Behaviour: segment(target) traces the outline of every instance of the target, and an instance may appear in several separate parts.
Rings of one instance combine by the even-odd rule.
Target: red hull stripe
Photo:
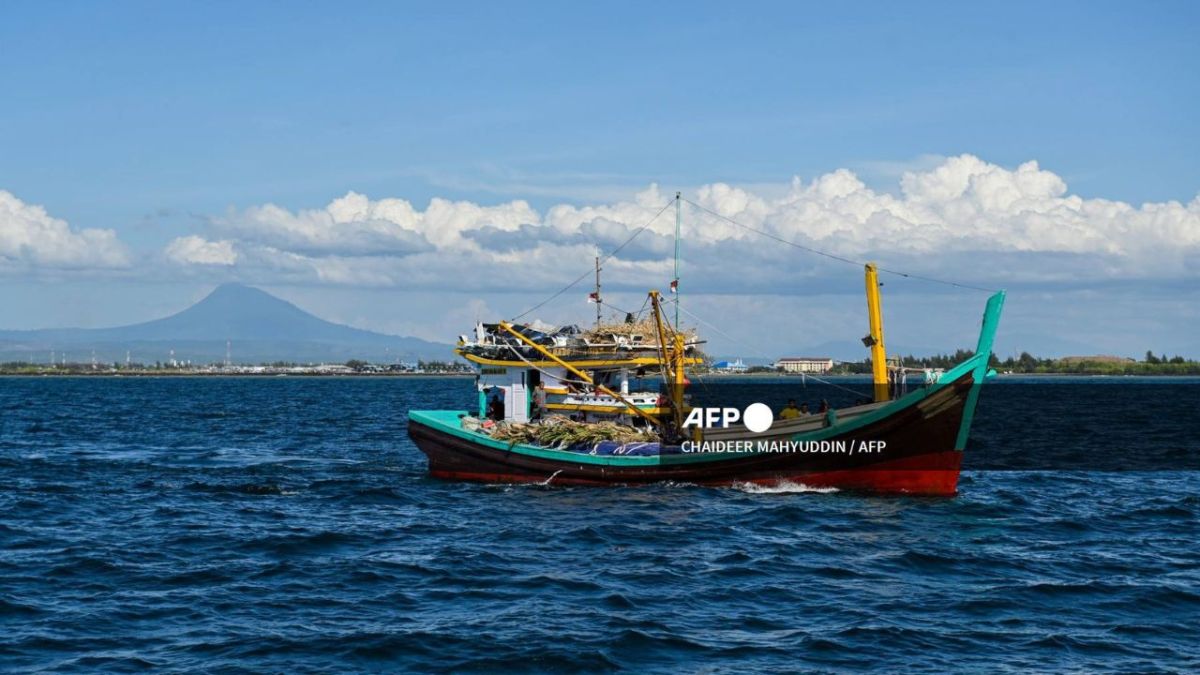
[[[724,479],[716,481],[701,481],[702,485],[717,486],[747,483],[765,486],[774,486],[791,483],[820,488],[829,487],[852,491],[866,491],[878,493],[915,494],[938,496],[953,496],[956,492],[962,456],[961,452],[944,452],[912,457],[862,468],[822,472],[810,472],[750,479]],[[602,481],[558,476],[554,477],[520,473],[497,473],[432,469],[429,474],[438,479],[501,483],[547,483],[557,485],[591,485],[595,486],[621,484],[621,481]]]

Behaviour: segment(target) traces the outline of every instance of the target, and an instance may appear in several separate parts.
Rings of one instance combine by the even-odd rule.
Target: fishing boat
[[[764,486],[795,485],[877,493],[949,496],[955,493],[981,386],[993,374],[988,365],[1005,295],[1001,290],[987,299],[974,356],[906,391],[901,385],[904,369],[888,362],[884,341],[878,267],[865,265],[869,334],[862,340],[871,351],[874,400],[849,407],[778,419],[762,404],[717,410],[692,407],[688,393],[689,371],[702,363],[699,335],[680,328],[677,308],[674,325],[667,319],[661,292],[647,293],[648,319],[628,315],[622,325],[597,322],[593,329],[501,322],[476,325],[474,336],[461,335],[455,352],[476,367],[476,398],[470,409],[409,411],[408,434],[428,459],[431,476],[447,480],[564,485],[634,485],[667,482],[712,486],[755,484]],[[596,291],[590,299],[600,304],[598,259]],[[670,290],[677,291],[678,266]]]

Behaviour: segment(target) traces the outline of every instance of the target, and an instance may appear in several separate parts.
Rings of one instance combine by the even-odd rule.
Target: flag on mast
[[[600,303],[601,301],[600,296],[598,292],[590,292],[587,299],[588,303]]]
[[[678,288],[679,280],[675,279],[670,282],[670,293],[678,293]]]

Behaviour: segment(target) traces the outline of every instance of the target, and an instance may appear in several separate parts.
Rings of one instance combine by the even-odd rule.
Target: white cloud
[[[456,202],[434,198],[425,211],[417,211],[407,200],[392,198],[373,201],[358,193],[350,192],[321,209],[304,210],[294,213],[273,204],[248,208],[241,212],[233,212],[215,222],[218,229],[236,234],[244,239],[283,249],[319,254],[380,255],[401,255],[436,249],[471,248],[471,243],[462,239],[462,233],[487,226],[511,231],[523,224],[537,222],[538,214],[523,200],[487,207],[461,201]]]
[[[42,206],[27,204],[8,191],[0,190],[0,261],[12,264],[59,269],[123,268],[130,265],[131,259],[128,249],[118,240],[115,231],[108,229],[72,229],[66,221],[50,216]]]
[[[234,265],[238,259],[238,255],[231,240],[210,241],[198,236],[190,235],[174,239],[165,249],[165,254],[169,259],[178,263],[193,265],[205,265],[228,266]]]
[[[1194,279],[1200,272],[1200,201],[1131,204],[1071,195],[1064,179],[1032,162],[1009,169],[963,154],[903,173],[896,194],[869,189],[854,172],[842,168],[807,182],[797,177],[778,189],[749,188],[714,182],[691,191],[685,196],[708,209],[779,238],[855,260],[877,260],[885,267],[990,286],[1018,283],[1069,284],[1093,281]],[[553,290],[588,268],[594,256],[622,245],[668,203],[671,196],[653,185],[626,201],[589,205],[559,204],[539,213],[523,200],[488,206],[434,198],[424,211],[399,198],[374,200],[353,191],[320,209],[293,212],[272,204],[231,212],[213,224],[238,245],[238,269],[245,276],[303,282],[418,289]],[[693,208],[685,206],[683,247],[685,287],[692,292],[786,293],[811,292],[830,273],[857,281],[857,273],[833,272],[828,260],[791,248]],[[663,286],[670,279],[675,214],[669,209],[606,265],[606,282],[616,287]]]

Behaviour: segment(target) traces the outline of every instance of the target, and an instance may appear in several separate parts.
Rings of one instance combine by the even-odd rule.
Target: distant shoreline
[[[394,372],[332,373],[324,372],[286,373],[155,371],[120,372],[89,372],[85,371],[63,372],[24,372],[0,371],[0,378],[136,378],[154,379],[159,378],[316,378],[320,379],[335,378],[367,379],[380,378],[420,379],[449,378],[471,379],[476,376],[472,373],[428,373]],[[1034,379],[1054,380],[1059,379],[1131,380],[1195,378],[1200,376],[1185,373],[1169,374],[1122,375],[1067,373],[1011,373],[997,375],[997,380]],[[692,375],[698,381],[703,379],[728,380],[789,380],[802,381],[801,376],[775,373],[759,373],[725,374],[708,373]],[[871,382],[871,376],[862,374],[835,374],[817,375],[809,374],[807,378],[817,382],[826,379],[841,381],[851,380],[865,382]],[[918,382],[909,386],[921,386]]]
[[[1065,372],[1014,373],[997,373],[996,377],[1003,379],[1016,378],[1058,378],[1062,377],[1081,378],[1152,378],[1167,377],[1194,378],[1200,376],[1193,373],[1152,373],[1148,374],[1094,373],[1081,373]],[[798,374],[786,374],[775,372],[757,372],[755,373],[699,373],[694,376],[698,378],[708,378],[731,379],[754,378],[794,379],[801,380],[802,376]],[[804,374],[804,377],[817,380],[830,378],[871,380],[871,374],[855,373],[815,374]]]
[[[414,373],[397,372],[331,373],[317,372],[295,373],[213,372],[170,371],[166,372],[143,371],[129,372],[89,372],[85,371],[65,372],[22,372],[0,371],[0,377],[36,378],[41,377],[67,378],[71,377],[84,378],[156,378],[171,377],[194,378],[273,378],[282,377],[305,378],[472,378],[476,376],[471,373]]]

